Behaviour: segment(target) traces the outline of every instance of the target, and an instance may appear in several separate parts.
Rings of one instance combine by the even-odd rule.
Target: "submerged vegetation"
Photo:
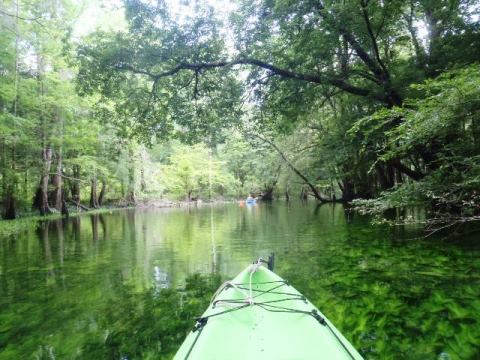
[[[90,333],[85,342],[81,346],[79,359],[90,359],[94,358],[105,359],[135,358],[144,359],[172,358],[180,344],[186,335],[193,327],[193,319],[200,316],[208,306],[212,295],[221,284],[220,276],[203,276],[196,274],[186,279],[186,286],[182,289],[148,289],[137,294],[127,286],[118,294],[104,302],[95,316],[99,318],[97,331]]]
[[[475,236],[458,238],[456,242],[441,242],[436,239],[409,241],[414,234],[383,226],[371,227],[363,216],[345,211],[342,205],[293,202],[242,208],[235,204],[198,208],[194,212],[186,209],[128,210],[38,222],[12,236],[3,236],[0,245],[0,359],[36,358],[41,359],[171,359],[198,316],[202,314],[220,283],[234,276],[259,254],[276,251],[276,271],[320,309],[367,359],[477,359],[479,350],[480,322],[480,253]]]
[[[335,201],[352,202],[364,211],[382,214],[385,210],[414,205],[425,206],[433,218],[478,220],[480,152],[479,4],[476,0],[446,1],[419,0],[415,1],[237,1],[230,3],[230,13],[214,3],[128,0],[120,8],[124,18],[78,33],[84,24],[76,20],[80,9],[73,1],[10,1],[2,2],[0,16],[2,39],[0,101],[1,193],[3,218],[12,219],[33,209],[44,215],[55,211],[67,213],[69,207],[96,208],[105,203],[134,204],[139,200],[167,198],[185,199],[240,198],[252,192],[270,199],[276,196],[312,196],[321,202]]]

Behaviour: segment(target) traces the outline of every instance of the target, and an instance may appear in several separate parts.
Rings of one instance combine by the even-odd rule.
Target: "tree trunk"
[[[12,145],[11,152],[12,157],[11,162],[11,173],[8,174],[6,145],[3,146],[4,157],[3,159],[4,171],[2,175],[4,183],[3,204],[4,212],[2,215],[3,219],[11,220],[16,218],[16,195],[17,185],[15,159],[15,149],[16,145],[14,141]],[[13,115],[17,117],[18,97],[18,58],[19,38],[18,34],[19,6],[18,1],[15,2],[16,10],[16,14],[14,26],[15,38],[15,60],[14,83]]]
[[[332,202],[336,202],[336,198],[334,185],[333,180],[334,179],[330,178],[330,198]]]
[[[300,199],[303,200],[307,200],[308,198],[308,191],[304,188],[306,187],[302,187],[300,194]]]
[[[62,211],[63,203],[63,193],[62,170],[62,157],[61,152],[57,152],[57,167],[56,172],[53,179],[54,191],[54,206],[58,211]]]
[[[38,209],[41,215],[45,215],[51,213],[48,200],[48,191],[49,175],[51,167],[52,155],[52,149],[49,144],[43,148],[42,153],[42,160],[43,164],[41,178],[40,182],[35,198],[34,203],[34,207]]]
[[[478,116],[472,116],[472,123],[471,128],[475,153],[480,153],[480,126],[479,122],[480,120]]]
[[[80,174],[80,166],[78,165],[73,165],[73,185],[71,188],[72,198],[73,202],[78,203],[80,202],[80,184],[79,180]]]
[[[396,169],[395,169],[396,180],[395,180],[397,184],[399,184],[403,183],[403,179],[402,172],[400,170]]]
[[[135,204],[136,202],[135,185],[135,165],[134,152],[131,146],[129,148],[129,154],[130,162],[128,178],[128,186],[127,195],[126,199],[129,204]]]
[[[395,186],[395,169],[391,163],[387,163],[386,166],[386,170],[388,178],[388,189],[389,189]]]
[[[261,198],[263,202],[264,201],[272,201],[273,199],[273,194],[274,188],[273,186],[271,187],[267,187],[263,193]]]
[[[14,165],[15,161],[14,157],[15,157],[14,149],[12,149],[12,162],[11,167],[8,163],[7,156],[7,148],[5,144],[2,144],[1,152],[2,156],[1,160],[2,168],[2,174],[3,209],[2,218],[10,220],[15,219],[16,215],[16,201],[15,192],[16,186],[15,173],[15,167]]]
[[[97,198],[97,179],[95,175],[91,180],[91,184],[90,201],[90,207],[95,209],[99,207],[98,205]]]
[[[143,164],[141,169],[140,176],[141,176],[140,183],[141,191],[142,193],[146,192],[146,184],[144,172],[144,169]]]
[[[29,194],[29,170],[28,155],[26,155],[24,161],[24,165],[23,184],[23,195],[26,199]]]
[[[16,201],[14,196],[11,192],[7,192],[4,197],[3,203],[4,209],[4,213],[2,214],[2,218],[6,220],[12,220],[16,218]]]
[[[338,183],[342,193],[342,202],[346,203],[351,201],[355,198],[354,185],[350,180],[343,180],[342,183]]]
[[[375,167],[381,190],[385,190],[389,189],[393,187],[395,183],[394,180],[394,171],[393,167],[387,164],[381,163],[379,160],[375,165]]]
[[[40,119],[41,125],[40,130],[42,141],[42,166],[40,182],[39,186],[37,190],[34,202],[34,208],[38,209],[41,215],[43,215],[51,213],[48,197],[48,185],[53,151],[47,135],[47,129],[48,127],[45,115],[44,115],[47,111],[45,104],[42,108],[43,112],[40,113]],[[37,53],[36,59],[37,63],[37,75],[38,95],[42,100],[46,93],[43,81],[43,77],[45,70],[45,64],[40,53]]]
[[[140,171],[140,188],[142,193],[145,193],[147,189],[145,177],[145,157],[146,159],[145,150],[143,146],[142,147],[140,151],[141,166]]]
[[[53,182],[55,190],[54,191],[54,205],[57,210],[63,214],[68,216],[68,210],[66,206],[65,198],[65,194],[62,175],[63,175],[63,148],[64,126],[64,119],[59,108],[57,108],[56,111],[57,123],[59,131],[59,138],[61,139],[61,143],[58,147],[56,154],[57,160],[57,167],[56,172],[54,176]]]
[[[62,193],[62,199],[61,214],[66,216],[67,218],[69,215],[69,211],[66,203],[65,196],[65,191],[63,188]]]
[[[102,180],[102,187],[100,191],[99,197],[98,198],[98,202],[97,202],[100,207],[103,205],[104,197],[105,199],[105,194],[107,189],[107,185],[105,180]]]

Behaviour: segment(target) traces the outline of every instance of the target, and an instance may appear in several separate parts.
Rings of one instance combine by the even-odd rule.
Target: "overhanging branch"
[[[261,60],[250,58],[239,58],[231,61],[201,62],[197,63],[181,62],[174,66],[169,70],[159,73],[153,73],[143,69],[139,69],[124,63],[114,65],[115,69],[130,71],[137,74],[142,74],[148,76],[153,80],[157,80],[163,77],[167,77],[172,76],[183,70],[188,70],[196,72],[217,68],[226,67],[231,67],[237,65],[250,65],[262,68],[269,71],[274,74],[287,79],[291,79],[318,84],[329,84],[346,92],[359,96],[366,97],[370,97],[382,102],[387,103],[387,97],[376,94],[370,90],[353,85],[349,83],[343,78],[339,76],[320,74],[313,74],[297,72],[274,65]]]

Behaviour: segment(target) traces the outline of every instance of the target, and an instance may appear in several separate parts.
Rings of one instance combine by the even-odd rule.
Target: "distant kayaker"
[[[246,204],[255,204],[256,202],[256,198],[254,198],[250,193],[246,200]]]

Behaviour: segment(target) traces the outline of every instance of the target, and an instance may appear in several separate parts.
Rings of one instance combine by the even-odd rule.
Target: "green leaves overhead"
[[[119,116],[119,123],[128,124],[123,128],[129,128],[131,135],[165,137],[174,133],[188,141],[217,137],[217,129],[238,121],[240,117],[239,102],[241,91],[234,73],[221,69],[213,69],[207,73],[201,69],[180,69],[176,66],[181,62],[199,63],[209,62],[224,56],[225,45],[217,29],[217,23],[210,10],[200,10],[196,17],[186,20],[181,24],[174,22],[168,15],[164,6],[152,7],[141,2],[132,1],[126,3],[126,12],[129,19],[129,33],[106,34],[97,32],[77,51],[80,68],[78,79],[80,91],[90,94],[97,92],[101,94],[101,102],[110,104],[108,112],[103,105],[104,115],[111,116],[111,110]]]

